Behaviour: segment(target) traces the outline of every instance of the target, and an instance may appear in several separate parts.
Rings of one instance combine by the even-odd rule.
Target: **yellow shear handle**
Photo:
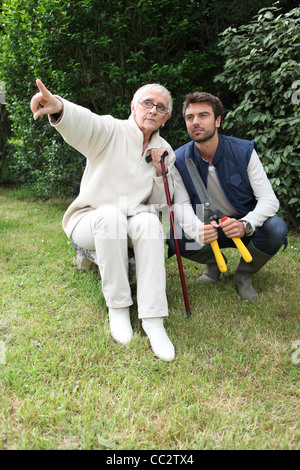
[[[248,263],[252,261],[252,257],[250,253],[240,238],[232,238],[233,241],[237,247],[241,255],[245,261],[246,262]]]
[[[238,250],[245,261],[246,262],[248,263],[252,261],[252,257],[250,253],[240,238],[232,238],[233,241],[237,247]],[[228,219],[227,215],[220,220],[224,221]]]
[[[227,268],[225,260],[220,250],[219,245],[217,240],[214,241],[210,243],[210,244],[214,253],[215,258],[219,269],[222,273],[227,271]]]

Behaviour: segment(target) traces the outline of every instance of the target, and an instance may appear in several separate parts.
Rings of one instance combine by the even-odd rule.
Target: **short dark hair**
[[[183,116],[185,119],[185,113],[188,106],[192,103],[200,103],[202,102],[209,103],[212,107],[214,114],[216,120],[220,115],[223,120],[223,116],[224,112],[222,103],[219,98],[209,93],[195,91],[197,92],[190,93],[186,95],[183,105]]]

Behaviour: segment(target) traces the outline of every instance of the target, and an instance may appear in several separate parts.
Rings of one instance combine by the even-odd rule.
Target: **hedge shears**
[[[186,161],[186,165],[196,191],[199,198],[201,202],[204,206],[204,223],[209,223],[214,220],[217,221],[220,219],[223,221],[227,220],[227,216],[224,215],[212,202],[210,198],[206,188],[192,159],[188,158]],[[210,243],[212,249],[220,272],[226,272],[227,268],[225,260],[220,250],[219,245],[217,240]],[[244,260],[247,262],[252,262],[252,257],[250,253],[240,238],[232,238],[232,239]]]

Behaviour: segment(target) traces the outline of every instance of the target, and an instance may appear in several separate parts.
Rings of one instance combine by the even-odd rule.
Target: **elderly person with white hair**
[[[87,162],[81,183],[79,195],[68,208],[63,218],[63,227],[66,235],[81,247],[96,251],[102,283],[103,294],[108,308],[110,329],[112,336],[119,343],[128,344],[132,338],[133,334],[130,318],[130,307],[133,303],[128,275],[128,245],[134,249],[136,268],[138,314],[155,355],[162,360],[169,361],[175,357],[174,347],[165,330],[163,321],[168,315],[164,250],[164,236],[162,226],[153,207],[165,204],[166,200],[160,162],[161,155],[167,150],[168,156],[165,161],[171,195],[173,191],[172,169],[176,158],[171,147],[159,134],[159,130],[171,116],[172,108],[172,98],[167,89],[158,84],[149,84],[142,87],[135,93],[131,105],[131,116],[126,120],[116,119],[109,115],[100,116],[51,93],[40,80],[36,80],[39,91],[30,101],[34,119],[48,114],[50,123],[63,137],[65,141],[86,157]],[[152,163],[147,163],[146,158],[151,153]]]

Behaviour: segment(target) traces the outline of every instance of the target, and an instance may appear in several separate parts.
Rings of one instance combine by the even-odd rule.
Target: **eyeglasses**
[[[138,104],[139,102],[144,108],[151,109],[155,106],[158,112],[162,114],[167,114],[169,113],[169,109],[166,107],[162,105],[158,105],[149,100],[138,100]]]

